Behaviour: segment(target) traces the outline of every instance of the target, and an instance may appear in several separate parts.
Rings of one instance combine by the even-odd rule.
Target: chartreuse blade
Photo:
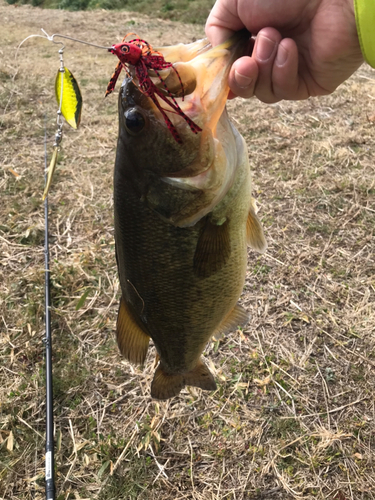
[[[72,73],[65,67],[65,72],[58,71],[55,83],[55,91],[58,104],[60,105],[61,93],[61,80],[63,77],[63,94],[61,106],[61,112],[68,124],[75,129],[77,129],[80,123],[82,106],[82,96],[77,82]]]
[[[55,147],[53,153],[49,167],[47,177],[47,179],[42,199],[44,201],[48,193],[52,180],[53,174],[55,170],[57,162],[58,147]]]

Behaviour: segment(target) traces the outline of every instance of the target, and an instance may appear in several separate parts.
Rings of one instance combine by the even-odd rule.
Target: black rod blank
[[[52,366],[52,346],[51,323],[51,307],[50,284],[49,253],[49,239],[48,216],[48,196],[46,196],[44,204],[45,226],[44,256],[45,258],[45,325],[46,331],[45,340],[46,378],[46,419],[45,474],[45,484],[46,500],[55,500],[54,463],[54,427],[53,404],[53,389]],[[47,177],[47,129],[45,126],[45,181]]]

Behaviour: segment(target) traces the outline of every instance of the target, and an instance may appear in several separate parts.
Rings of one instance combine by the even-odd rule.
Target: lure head
[[[109,50],[112,54],[116,55],[121,62],[125,64],[126,63],[136,65],[139,61],[141,57],[142,53],[142,49],[137,45],[133,43],[119,43],[121,44],[116,44],[112,46]]]

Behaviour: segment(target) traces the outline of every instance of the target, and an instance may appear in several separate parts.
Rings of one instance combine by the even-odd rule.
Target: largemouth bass
[[[181,79],[184,89],[185,99],[178,99],[179,106],[203,131],[194,135],[182,117],[169,113],[182,141],[179,145],[170,133],[160,112],[151,99],[142,94],[130,77],[123,82],[119,98],[119,133],[114,178],[114,197],[116,254],[122,294],[117,323],[117,339],[120,351],[126,359],[136,364],[144,364],[151,337],[157,350],[159,361],[151,387],[151,396],[158,399],[167,399],[178,394],[186,384],[209,390],[217,388],[214,378],[200,356],[210,338],[227,332],[247,323],[249,314],[236,303],[243,289],[247,264],[247,244],[261,252],[267,248],[263,231],[252,204],[250,172],[246,147],[243,138],[229,121],[225,106],[229,90],[227,78],[231,64],[243,53],[249,38],[249,33],[240,32],[222,45],[212,48],[206,40],[174,47],[158,48],[168,62],[175,62],[179,77],[170,69],[162,74],[168,89],[178,97],[181,93]]]

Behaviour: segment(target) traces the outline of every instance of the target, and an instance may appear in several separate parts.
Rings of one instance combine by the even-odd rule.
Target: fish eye
[[[126,45],[124,45],[121,47],[121,51],[125,53],[129,52],[129,47]]]
[[[144,116],[135,108],[131,108],[126,110],[124,114],[125,118],[125,126],[128,132],[132,135],[134,135],[142,131],[146,124]]]

